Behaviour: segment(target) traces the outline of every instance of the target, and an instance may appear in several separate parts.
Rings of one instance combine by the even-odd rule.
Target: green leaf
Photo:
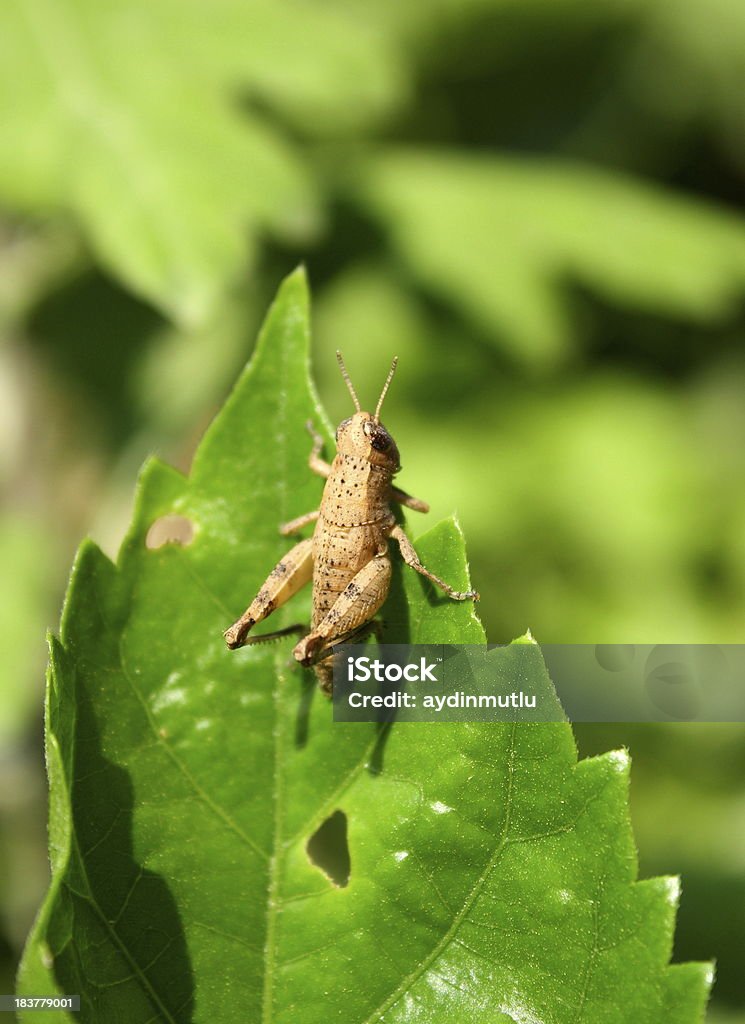
[[[259,98],[306,134],[333,136],[370,127],[399,103],[406,91],[406,71],[394,48],[380,30],[363,28],[363,19],[340,5],[335,12],[332,5],[309,5],[300,0],[253,0],[249,5],[240,0],[221,0],[207,4],[202,0],[161,0],[155,8],[147,7],[147,16],[169,33],[177,44],[181,59],[188,67],[200,69],[218,82],[239,86]]]
[[[707,987],[705,964],[668,967],[678,886],[668,878],[635,883],[636,861],[627,812],[627,756],[618,753],[578,763],[569,726],[447,725],[377,727],[335,724],[311,677],[293,664],[286,641],[227,652],[220,632],[247,602],[286,547],[276,523],[316,506],[321,484],[307,469],[306,419],[324,423],[308,378],[308,312],[305,280],[299,272],[286,280],[264,326],[254,358],[199,448],[189,480],[155,461],[143,473],[132,527],[115,566],[87,542],[76,559],[59,640],[53,638],[47,714],[52,885],[25,952],[20,991],[81,993],[84,1022],[144,1021],[384,1022],[584,1021],[690,1024],[700,1020]],[[470,605],[449,603],[399,563],[384,616],[390,641],[481,643],[484,633]],[[436,525],[418,544],[423,560],[458,587],[468,582],[462,535],[453,519]],[[168,514],[192,523],[191,543],[147,547],[153,522]],[[513,678],[527,659],[524,643],[494,651],[498,670]],[[307,593],[276,614],[279,627],[308,615]],[[531,644],[528,675],[542,688],[549,685],[538,647]]]
[[[127,285],[185,325],[202,323],[226,286],[244,269],[261,233],[268,231],[305,239],[318,220],[314,190],[298,156],[277,128],[238,105],[241,94],[256,96],[310,126],[322,124],[331,132],[378,117],[397,96],[399,72],[383,43],[342,16],[290,0],[151,2],[100,3],[95,0],[9,0],[0,13],[0,139],[4,155],[0,171],[0,197],[14,208],[70,211],[100,261]]]
[[[733,313],[745,290],[745,223],[728,212],[621,175],[576,164],[505,157],[481,157],[414,151],[392,152],[374,161],[360,189],[365,201],[384,220],[391,238],[415,275],[430,288],[448,297],[494,336],[496,342],[526,362],[555,362],[571,344],[572,323],[562,290],[567,280],[581,283],[615,303],[667,315],[709,322]]]

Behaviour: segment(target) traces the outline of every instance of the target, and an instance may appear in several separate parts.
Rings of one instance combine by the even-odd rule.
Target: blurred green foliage
[[[0,544],[2,566],[0,676],[0,951],[8,975],[43,882],[43,852],[27,855],[42,832],[37,740],[45,626],[53,625],[73,548],[86,530],[114,554],[129,518],[133,475],[152,450],[183,467],[249,349],[259,315],[284,274],[306,259],[316,297],[316,365],[322,396],[334,418],[349,412],[332,354],[340,346],[363,395],[372,394],[394,351],[402,358],[385,416],[401,446],[406,487],[431,501],[435,519],[459,510],[490,639],[507,640],[529,628],[545,642],[738,642],[745,619],[745,134],[745,7],[740,0],[444,0],[435,3],[160,0],[10,0],[0,12]],[[675,727],[579,733],[586,750],[628,741],[636,760],[632,783],[643,868],[685,871],[679,958],[719,958],[712,1021],[745,1020],[745,999],[735,951],[745,945],[745,731]]]

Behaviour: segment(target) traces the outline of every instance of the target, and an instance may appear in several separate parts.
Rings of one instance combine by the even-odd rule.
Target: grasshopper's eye
[[[392,441],[391,437],[384,429],[380,427],[373,432],[371,439],[371,444],[374,449],[381,452],[387,451],[391,447]]]

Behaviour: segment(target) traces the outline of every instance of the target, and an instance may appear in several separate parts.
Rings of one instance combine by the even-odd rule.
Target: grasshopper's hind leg
[[[378,643],[381,642],[383,623],[378,620],[372,620],[350,633],[339,638],[325,647],[313,657],[312,663],[319,687],[325,696],[331,698],[333,694],[333,679],[334,657],[337,647],[342,644],[352,645],[363,643],[370,635],[374,634]]]
[[[312,538],[300,542],[288,552],[272,571],[243,615],[223,633],[229,649],[235,649],[250,643],[270,639],[295,631],[297,627],[294,627],[247,640],[247,635],[254,625],[266,618],[277,608],[281,606],[311,579],[313,567],[312,552]]]
[[[391,574],[391,562],[386,548],[376,555],[362,567],[343,591],[338,596],[332,606],[318,624],[313,627],[310,633],[297,644],[293,652],[296,659],[303,665],[311,665],[323,659],[328,649],[358,630],[373,618],[385,600],[389,589]]]

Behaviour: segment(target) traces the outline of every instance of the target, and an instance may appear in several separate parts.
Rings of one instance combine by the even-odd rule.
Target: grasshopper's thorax
[[[336,434],[337,452],[324,490],[318,532],[329,526],[345,529],[382,522],[390,517],[391,484],[392,478],[399,468],[399,455],[395,443],[386,429],[368,413],[360,412],[341,423]]]

